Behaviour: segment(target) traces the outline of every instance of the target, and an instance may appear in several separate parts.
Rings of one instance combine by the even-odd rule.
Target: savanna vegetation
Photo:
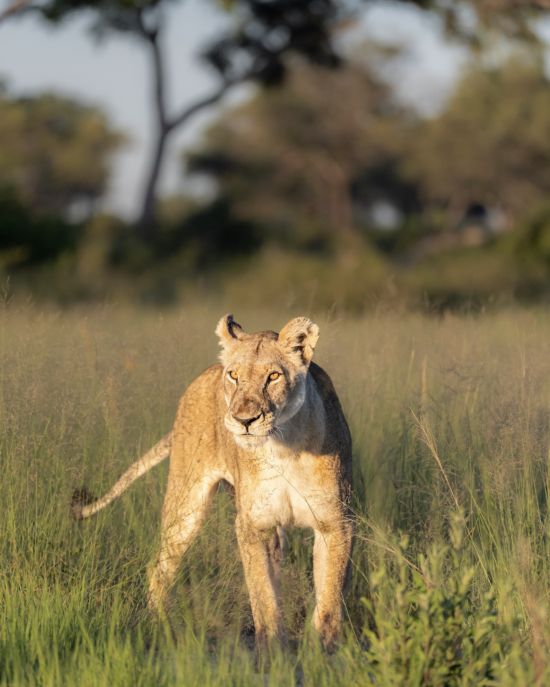
[[[406,46],[365,44],[342,50],[359,8],[337,0],[224,0],[229,30],[203,50],[202,57],[218,77],[217,90],[187,107],[169,112],[164,39],[171,4],[157,0],[15,0],[0,10],[0,24],[14,16],[36,14],[51,25],[82,14],[99,37],[130,35],[146,48],[153,68],[154,148],[135,222],[105,212],[114,156],[128,140],[97,107],[50,93],[17,94],[0,86],[0,282],[6,286],[0,301],[0,680],[1,686],[277,685],[542,686],[550,683],[550,528],[548,517],[550,446],[550,83],[536,20],[548,15],[548,2],[516,0],[453,2],[411,0],[420,12],[433,12],[447,39],[463,46],[463,68],[454,90],[436,113],[403,102],[387,74],[406,57]],[[284,611],[292,651],[255,663],[251,614],[234,532],[234,505],[220,490],[209,519],[182,565],[167,618],[151,619],[144,608],[148,577],[158,547],[159,523],[168,465],[157,467],[93,520],[77,523],[70,518],[71,494],[83,484],[97,496],[172,426],[178,399],[192,380],[218,357],[214,324],[231,310],[248,331],[279,328],[293,315],[308,315],[322,326],[316,359],[333,378],[354,438],[356,540],[342,641],[335,656],[323,655],[309,624],[312,607],[312,533],[299,530],[289,532],[283,583]],[[175,131],[246,81],[250,98],[219,112],[199,141],[182,154],[182,179],[206,178],[211,195],[161,198],[158,189],[165,153]]]
[[[97,107],[48,93],[17,95],[3,85],[0,94],[0,275],[20,298],[61,303],[87,302],[187,304],[226,297],[245,306],[292,304],[358,314],[397,303],[419,310],[477,309],[496,304],[548,302],[550,277],[549,141],[550,95],[539,21],[548,16],[545,2],[509,0],[454,3],[420,0],[403,3],[432,18],[446,40],[463,48],[463,69],[448,99],[428,117],[422,102],[405,104],[388,74],[408,57],[406,45],[360,43],[361,4],[336,0],[267,2],[260,0],[231,0],[217,3],[227,11],[227,30],[201,50],[199,57],[220,77],[216,91],[180,110],[168,108],[166,28],[171,5],[165,2],[16,0],[0,11],[0,24],[25,15],[39,16],[50,27],[74,16],[86,16],[93,35],[105,38],[131,36],[144,47],[151,61],[154,144],[134,222],[106,214],[103,202],[111,179],[113,157],[128,140]],[[184,194],[162,199],[158,188],[165,154],[175,131],[246,81],[250,97],[238,106],[221,110],[207,132],[182,155],[182,180],[206,176],[212,192],[207,198]],[[356,32],[352,48],[349,29]]]
[[[512,48],[506,59],[470,61],[447,106],[429,120],[401,104],[381,73],[382,66],[400,57],[369,45],[337,70],[290,61],[284,85],[273,85],[233,110],[225,111],[184,159],[186,175],[208,177],[215,191],[209,200],[180,196],[159,200],[154,236],[145,237],[137,225],[94,211],[109,181],[110,159],[124,140],[96,110],[47,95],[24,101],[5,95],[0,112],[0,135],[6,140],[0,155],[0,267],[19,296],[59,302],[190,303],[227,296],[248,307],[286,303],[361,313],[383,304],[405,303],[415,309],[440,310],[548,300],[550,279],[549,236],[550,91],[541,56],[536,49]]]
[[[307,311],[322,327],[316,359],[333,377],[350,425],[354,443],[357,536],[343,638],[336,656],[323,656],[308,625],[312,606],[312,534],[305,530],[290,530],[284,568],[284,613],[293,648],[288,656],[273,654],[269,667],[254,664],[250,610],[233,528],[234,508],[223,492],[218,494],[208,521],[181,567],[168,620],[156,624],[145,613],[146,580],[158,546],[159,522],[168,464],[149,473],[116,503],[88,522],[72,522],[69,506],[73,489],[84,484],[98,495],[138,456],[170,429],[179,397],[196,374],[216,360],[217,345],[213,330],[221,311],[202,307],[164,313],[106,306],[80,311],[39,310],[5,298],[0,316],[0,405],[2,533],[0,563],[0,683],[6,685],[249,685],[264,684],[305,685],[545,685],[550,677],[548,591],[550,584],[548,503],[550,434],[550,319],[546,311],[509,309],[502,312],[434,318],[412,313],[381,314],[349,319]],[[281,327],[295,312],[284,307],[270,312],[264,309],[240,311],[237,315],[249,331]]]

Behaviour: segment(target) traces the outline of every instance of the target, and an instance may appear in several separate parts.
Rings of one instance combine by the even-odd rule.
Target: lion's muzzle
[[[266,416],[266,413],[262,410],[255,409],[255,411],[249,412],[245,412],[241,409],[236,412],[228,412],[225,417],[225,424],[227,429],[236,437],[266,437],[269,435],[273,425],[273,418]]]
[[[239,423],[248,431],[251,424],[262,418],[263,412],[259,414],[254,416],[239,416],[233,415],[233,419]]]

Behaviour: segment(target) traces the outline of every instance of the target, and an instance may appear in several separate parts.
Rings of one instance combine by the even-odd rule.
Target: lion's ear
[[[238,340],[242,340],[245,334],[241,326],[234,321],[232,314],[227,314],[226,316],[222,317],[217,326],[216,333],[220,339],[220,343],[224,348]]]
[[[292,319],[283,329],[278,336],[278,342],[283,351],[298,363],[308,366],[313,356],[314,350],[319,338],[319,327],[307,318],[303,317]]]

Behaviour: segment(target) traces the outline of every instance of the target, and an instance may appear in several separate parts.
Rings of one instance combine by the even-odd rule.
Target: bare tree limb
[[[137,13],[138,26],[142,36],[150,45],[152,52],[154,76],[154,87],[156,107],[159,123],[159,127],[162,132],[167,132],[169,124],[167,120],[166,105],[165,72],[162,53],[158,41],[158,28],[152,29],[148,29],[143,20],[142,10]]]
[[[15,0],[5,8],[0,14],[0,24],[5,20],[23,10],[26,6],[30,4],[31,0]]]
[[[147,240],[153,236],[156,199],[156,189],[168,139],[174,129],[178,128],[200,111],[220,101],[228,91],[240,83],[244,83],[258,77],[259,69],[254,67],[237,77],[225,79],[221,86],[212,94],[196,102],[171,119],[166,116],[164,97],[164,67],[161,54],[157,44],[156,31],[152,31],[145,26],[139,15],[140,29],[144,37],[150,42],[153,48],[156,101],[157,111],[159,119],[159,129],[153,155],[152,165],[146,183],[142,209],[138,223],[138,229],[142,237]]]
[[[156,92],[157,96],[157,105],[160,123],[157,141],[155,146],[150,173],[146,184],[142,209],[138,225],[142,238],[149,239],[154,229],[154,220],[156,199],[155,195],[157,183],[166,146],[167,140],[172,131],[177,128],[201,110],[221,100],[227,91],[233,86],[252,77],[248,73],[245,78],[241,77],[237,79],[225,81],[219,89],[211,95],[195,103],[181,112],[178,116],[170,120],[167,119],[163,109],[163,105],[159,105],[163,96],[162,85],[159,91],[159,79],[163,76],[155,71],[157,82]],[[162,62],[156,63],[162,70]]]
[[[182,112],[168,123],[168,130],[170,131],[178,127],[202,109],[214,104],[221,100],[223,97],[231,88],[239,83],[243,83],[254,77],[252,72],[234,79],[227,80],[222,84],[220,88],[211,95],[199,101],[188,107]]]
[[[165,88],[165,72],[162,57],[161,50],[157,40],[157,35],[155,31],[150,40],[153,53],[153,62],[155,74],[155,95],[157,103],[157,108],[159,119],[159,123],[162,129],[166,129],[168,125],[166,111]]]
[[[484,0],[481,4],[481,8],[484,10],[496,12],[516,9],[523,6],[534,9],[545,10],[550,9],[550,0]]]

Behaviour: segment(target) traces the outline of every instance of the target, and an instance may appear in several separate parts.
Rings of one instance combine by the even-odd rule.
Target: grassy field
[[[70,519],[69,505],[73,489],[84,484],[98,496],[139,456],[171,428],[178,400],[191,380],[218,357],[215,324],[224,311],[198,308],[169,313],[101,308],[64,313],[44,312],[12,303],[0,309],[0,548],[0,684],[17,685],[302,685],[542,685],[550,683],[548,598],[550,587],[550,525],[547,508],[550,479],[550,312],[514,310],[472,316],[432,318],[411,314],[379,314],[356,320],[336,319],[314,313],[234,311],[245,330],[278,329],[295,314],[309,314],[322,328],[316,359],[334,378],[354,439],[355,497],[358,525],[353,578],[341,648],[335,657],[323,656],[308,627],[312,604],[312,532],[296,530],[289,534],[283,585],[285,620],[294,646],[289,656],[273,655],[269,668],[254,665],[251,618],[233,527],[234,508],[222,492],[216,498],[210,519],[184,562],[175,592],[170,624],[153,625],[145,613],[146,580],[158,546],[159,523],[168,465],[158,467],[92,520],[77,524]]]

